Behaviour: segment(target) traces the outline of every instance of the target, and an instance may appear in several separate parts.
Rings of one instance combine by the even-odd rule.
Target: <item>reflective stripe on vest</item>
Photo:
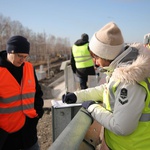
[[[35,83],[34,72],[32,64],[25,62],[25,63],[23,67],[23,75],[21,87],[18,83],[15,78],[11,75],[9,71],[5,68],[0,67],[0,93],[0,128],[10,133],[18,131],[24,125],[25,121],[25,116],[27,116],[31,118],[33,118],[37,116],[36,110],[34,108],[35,85]]]
[[[84,68],[89,67],[94,65],[94,64],[93,60],[88,49],[88,44],[83,44],[85,45],[79,46],[73,45],[72,52],[75,60],[76,68]]]
[[[128,150],[132,149],[145,150],[149,150],[150,144],[149,140],[150,138],[150,79],[146,79],[146,80],[139,83],[141,86],[145,88],[147,95],[146,99],[145,100],[145,107],[139,120],[139,123],[137,127],[133,133],[127,136],[123,136],[117,135],[110,131],[106,129],[105,130],[105,139],[107,144],[111,149],[120,150]],[[116,88],[115,84],[110,89],[114,96],[117,86]],[[111,106],[111,101],[110,104]]]
[[[108,91],[108,89],[105,89],[104,92],[103,98],[104,96],[103,100],[104,98],[103,103],[104,107],[109,111],[114,111],[111,109],[115,106],[111,106],[114,105],[114,102],[111,102],[112,99],[115,99],[114,94],[120,82],[121,81],[115,82],[114,82],[113,86],[109,88],[113,90]],[[114,98],[109,98],[110,96]]]
[[[4,114],[16,112],[22,110],[28,110],[34,108],[34,103],[30,103],[32,104],[28,104],[21,106],[23,105],[16,106],[9,108],[0,108],[0,113],[3,113]],[[29,93],[31,94],[27,94],[15,96],[7,98],[6,99],[0,98],[0,102],[5,103],[2,105],[6,105],[14,101],[14,100],[17,101],[21,99],[26,99],[24,100],[25,102],[27,98],[28,99],[34,97],[34,93]]]

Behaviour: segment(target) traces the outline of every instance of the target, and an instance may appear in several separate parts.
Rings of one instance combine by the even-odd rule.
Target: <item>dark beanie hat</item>
[[[12,36],[7,42],[7,44],[6,49],[7,53],[25,53],[29,54],[30,48],[30,44],[27,40],[27,39],[21,36],[17,35],[18,36]]]
[[[85,41],[88,41],[89,40],[89,36],[85,33],[84,32],[81,36],[81,39]]]

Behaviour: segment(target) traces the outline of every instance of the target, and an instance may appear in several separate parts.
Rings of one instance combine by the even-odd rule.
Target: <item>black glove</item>
[[[85,101],[82,103],[82,107],[86,109],[88,109],[89,106],[96,103],[95,101],[91,100],[87,101]]]
[[[73,93],[67,93],[69,94],[64,94],[62,97],[63,104],[64,103],[71,104],[72,103],[76,103],[77,99],[76,95]]]

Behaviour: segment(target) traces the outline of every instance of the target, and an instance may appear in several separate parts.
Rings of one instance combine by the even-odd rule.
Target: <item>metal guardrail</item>
[[[81,150],[94,150],[94,147],[88,143],[82,143],[86,133],[92,123],[92,118],[84,108],[81,108],[75,116],[71,121],[61,133],[58,137],[50,147],[48,150]]]
[[[62,62],[60,69],[61,70],[65,71],[64,72],[64,77],[65,85],[65,89],[66,93],[69,92],[73,92],[77,90],[76,82],[75,77],[75,73],[74,75],[70,64],[70,60],[69,60],[67,61]]]
[[[60,70],[64,70],[64,75],[65,85],[65,89],[67,93],[68,91],[68,65],[70,65],[70,60],[62,62],[60,69]]]
[[[65,89],[66,92],[73,92],[79,89],[80,89],[79,83],[79,79],[78,78],[73,72],[71,67],[70,60],[62,62],[60,69],[61,70],[65,71],[64,72]],[[101,76],[93,75],[89,75],[88,78],[88,87],[91,88],[89,87],[94,87],[98,85],[99,85],[101,78]],[[101,73],[100,75],[102,75]]]
[[[96,145],[100,141],[97,142],[97,138],[99,140],[99,135],[101,128],[99,124],[98,123],[98,127],[96,124],[92,124],[92,119],[90,115],[88,113],[84,108],[77,108],[73,107],[75,108],[63,108],[55,109],[57,108],[52,108],[52,112],[53,120],[52,118],[53,124],[53,135],[53,144],[50,146],[48,150],[86,150],[94,150]],[[64,61],[61,65],[60,70],[64,70],[65,91],[66,93],[68,92],[72,92],[76,90],[75,83],[75,78],[71,68],[70,61],[69,59],[68,61]],[[99,81],[101,79],[97,80],[96,76],[94,76],[89,78],[90,82],[89,86],[90,88],[90,85],[95,86],[102,82]],[[92,129],[90,129],[90,133],[88,128],[91,128],[91,123],[92,125],[94,125]],[[72,89],[71,85],[73,85]],[[91,136],[95,135],[94,136],[94,137]]]

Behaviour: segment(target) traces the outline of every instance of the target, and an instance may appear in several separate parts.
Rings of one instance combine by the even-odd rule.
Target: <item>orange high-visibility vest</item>
[[[35,82],[33,66],[29,62],[25,62],[24,66],[23,67],[23,74],[22,81],[21,85],[19,85],[15,78],[12,75],[6,68],[0,67],[0,128],[10,133],[16,132],[17,131],[22,128],[25,122],[25,116],[27,116],[31,118],[33,118],[37,116],[36,110],[34,108],[35,85]]]

